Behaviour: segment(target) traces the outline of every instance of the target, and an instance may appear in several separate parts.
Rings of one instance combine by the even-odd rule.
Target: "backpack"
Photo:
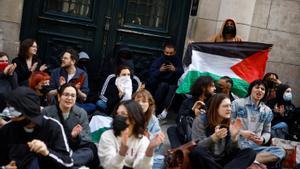
[[[189,159],[189,155],[190,151],[192,151],[194,147],[196,147],[198,141],[191,141],[187,143],[180,146],[180,147],[168,150],[166,155],[165,156],[166,169],[191,169],[192,167]]]
[[[177,132],[179,136],[180,140],[182,143],[186,143],[192,140],[192,126],[194,118],[195,117],[193,117],[189,115],[181,115],[179,118],[177,125]]]

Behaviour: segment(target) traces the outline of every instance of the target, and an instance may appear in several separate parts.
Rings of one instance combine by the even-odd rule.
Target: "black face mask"
[[[39,90],[43,95],[45,95],[51,90],[50,85],[46,85],[41,87],[43,88]]]
[[[231,25],[227,25],[224,27],[223,34],[229,34],[234,35],[235,33],[235,26]]]
[[[128,126],[127,122],[126,124],[127,117],[119,115],[116,115],[113,120],[112,125],[112,127],[116,136],[120,136],[121,132],[127,128]]]

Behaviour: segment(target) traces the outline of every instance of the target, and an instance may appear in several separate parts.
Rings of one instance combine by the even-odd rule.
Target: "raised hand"
[[[231,137],[234,138],[232,139],[236,141],[238,137],[239,133],[240,135],[240,130],[242,127],[242,123],[240,118],[236,119],[234,122],[232,121],[229,128],[230,129]]]
[[[66,83],[66,79],[62,76],[59,77],[59,82],[60,86],[61,86]]]
[[[205,105],[205,103],[204,102],[199,100],[200,101],[196,101],[193,106],[192,109],[192,110],[195,114],[195,116],[196,116],[200,115],[200,111],[201,107]]]
[[[39,70],[42,71],[46,70],[48,67],[47,68],[46,64],[44,64],[40,66]]]
[[[74,140],[81,132],[83,128],[82,127],[80,124],[78,124],[72,129],[71,136]]]
[[[30,71],[33,72],[36,70],[37,66],[38,63],[36,62],[31,66]]]
[[[226,137],[228,132],[227,128],[220,128],[219,124],[218,126],[215,127],[215,131],[213,135],[212,136],[215,142],[216,141],[218,140]]]

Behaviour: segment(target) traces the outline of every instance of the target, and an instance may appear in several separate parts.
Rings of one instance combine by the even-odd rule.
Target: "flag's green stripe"
[[[190,88],[192,84],[196,81],[198,77],[203,76],[209,76],[213,78],[214,80],[218,80],[221,76],[208,72],[190,71],[189,71],[179,86],[176,91],[176,93],[181,94],[186,94],[190,92]],[[247,93],[247,88],[248,90],[249,83],[241,79],[236,78],[232,78],[232,79],[234,83],[232,90],[232,92],[240,97],[244,97]]]

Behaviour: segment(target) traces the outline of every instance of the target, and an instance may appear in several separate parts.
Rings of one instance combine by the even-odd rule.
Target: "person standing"
[[[224,22],[220,31],[221,32],[208,38],[208,41],[211,42],[240,42],[242,41],[241,37],[237,35],[236,23],[235,22],[233,19],[226,19]]]

